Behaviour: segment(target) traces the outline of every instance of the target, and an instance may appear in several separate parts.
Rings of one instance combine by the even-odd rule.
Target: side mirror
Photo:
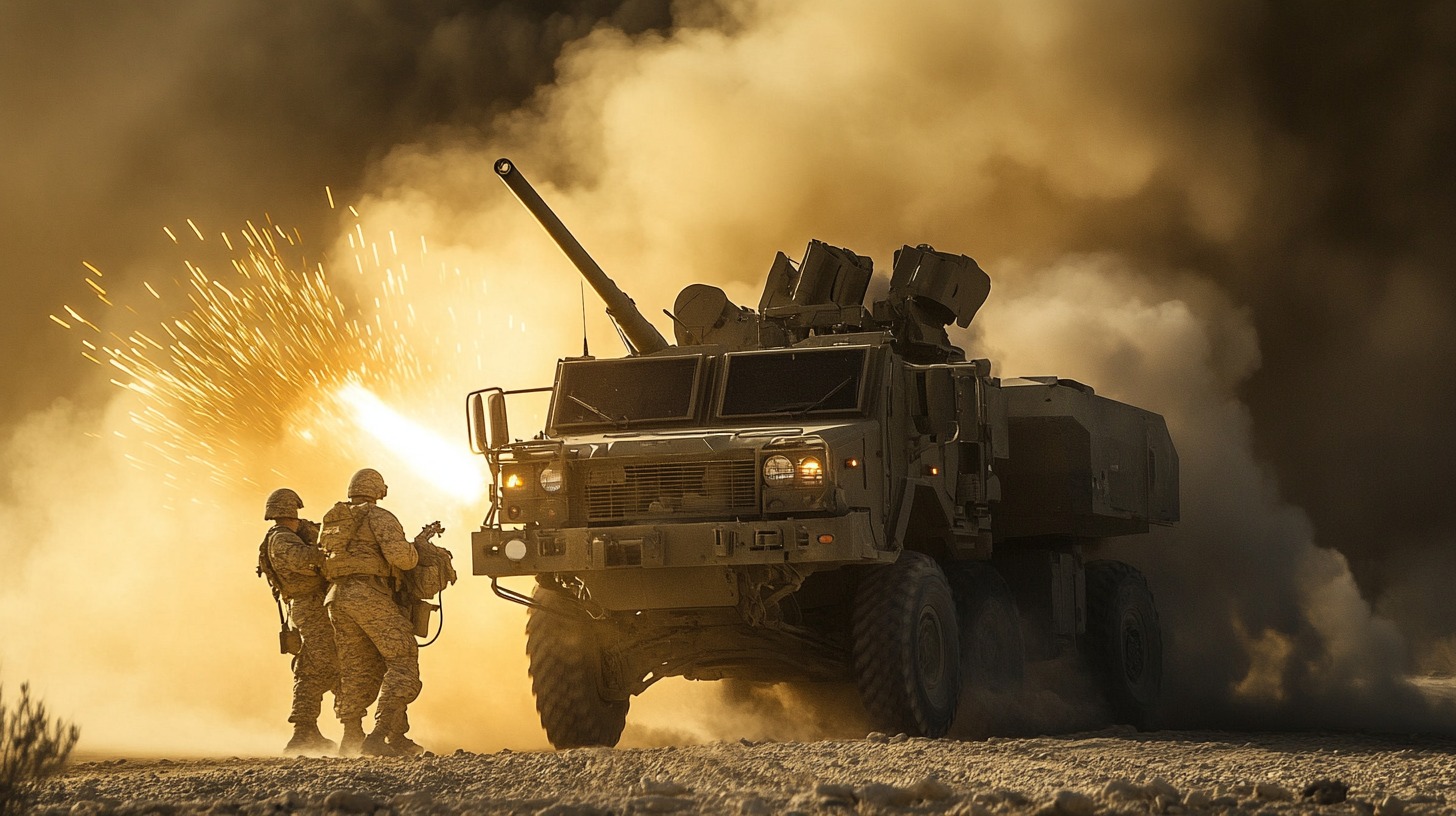
[[[485,438],[490,449],[495,449],[510,442],[505,396],[502,392],[491,392],[486,398],[486,402],[488,417],[488,432]]]
[[[482,454],[488,449],[487,432],[485,414],[485,404],[481,394],[476,393],[469,395],[467,403],[467,424],[469,436],[469,444],[472,452]]]

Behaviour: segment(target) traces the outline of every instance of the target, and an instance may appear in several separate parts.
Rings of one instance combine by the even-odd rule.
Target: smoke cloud
[[[0,670],[30,676],[60,711],[72,706],[93,745],[125,750],[270,751],[280,739],[288,673],[273,651],[266,598],[248,560],[266,490],[289,483],[320,516],[356,466],[381,466],[406,527],[441,517],[458,558],[484,507],[443,497],[374,437],[340,425],[316,444],[299,442],[316,417],[301,408],[281,418],[273,437],[252,439],[251,487],[172,485],[129,463],[137,395],[112,393],[75,345],[44,316],[88,296],[78,261],[92,259],[126,292],[160,270],[186,278],[158,227],[192,217],[213,234],[265,209],[315,242],[298,266],[325,259],[333,281],[359,293],[357,316],[407,345],[422,367],[384,398],[449,438],[460,433],[460,396],[474,386],[537,386],[581,340],[579,279],[489,170],[492,159],[509,154],[651,320],[684,284],[711,281],[752,305],[773,255],[817,238],[887,261],[902,242],[970,253],[993,275],[993,295],[963,344],[1003,375],[1060,374],[1167,416],[1183,460],[1183,524],[1113,549],[1148,570],[1167,631],[1170,725],[1451,729],[1456,718],[1430,711],[1403,679],[1409,670],[1452,670],[1451,550],[1451,505],[1441,494],[1456,455],[1449,415],[1456,311],[1451,266],[1453,84],[1452,11],[1438,4],[1352,11],[1337,21],[1314,4],[983,4],[737,3],[573,5],[545,12],[511,4],[315,5],[278,16],[246,2],[105,20],[49,4],[9,4],[5,29],[35,32],[35,48],[5,51],[0,89],[31,114],[0,122],[0,136],[28,160],[0,163],[5,222],[17,225],[12,278],[25,313],[5,326],[7,344],[45,346],[15,363],[0,520],[13,573],[0,595],[7,637]],[[469,576],[447,594],[446,635],[425,653],[415,735],[432,747],[541,747],[521,653],[523,615]],[[626,741],[641,744],[743,733],[697,685],[665,682],[636,702]],[[588,294],[587,329],[595,354],[615,354],[615,335]],[[168,316],[165,303],[136,314],[108,312],[107,332]],[[747,695],[759,711],[800,710],[790,697]],[[95,81],[125,53],[125,77]],[[52,71],[16,70],[27,59],[47,59]],[[816,728],[808,714],[787,735]]]

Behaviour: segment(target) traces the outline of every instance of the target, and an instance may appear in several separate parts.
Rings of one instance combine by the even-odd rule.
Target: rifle
[[[422,527],[421,532],[415,537],[414,542],[418,544],[427,542],[434,537],[439,536],[444,534],[445,530],[440,521],[436,520]]]

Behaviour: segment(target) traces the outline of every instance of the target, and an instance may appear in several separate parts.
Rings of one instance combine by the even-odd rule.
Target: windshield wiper
[[[795,418],[802,417],[821,406],[841,391],[856,379],[852,376],[846,378],[832,389],[806,407],[793,414]]]
[[[565,394],[566,397],[604,420],[612,424],[616,427],[624,427],[626,417],[618,418],[610,415],[602,410],[571,394]]]
[[[843,380],[822,396],[809,403],[804,407],[789,414],[794,418],[799,418],[820,407],[854,381],[856,377],[850,376]],[[766,414],[781,413],[788,413],[793,406],[801,404],[802,400],[778,405],[773,408],[762,412]]]

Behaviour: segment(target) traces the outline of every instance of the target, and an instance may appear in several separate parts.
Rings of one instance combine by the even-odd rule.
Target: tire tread
[[[526,628],[528,660],[533,694],[542,725],[552,745],[558,749],[595,746],[615,747],[624,728],[630,701],[605,700],[599,693],[598,668],[591,663],[601,655],[588,621],[573,617],[569,606],[552,591],[538,589],[534,598],[548,609],[529,609]]]

